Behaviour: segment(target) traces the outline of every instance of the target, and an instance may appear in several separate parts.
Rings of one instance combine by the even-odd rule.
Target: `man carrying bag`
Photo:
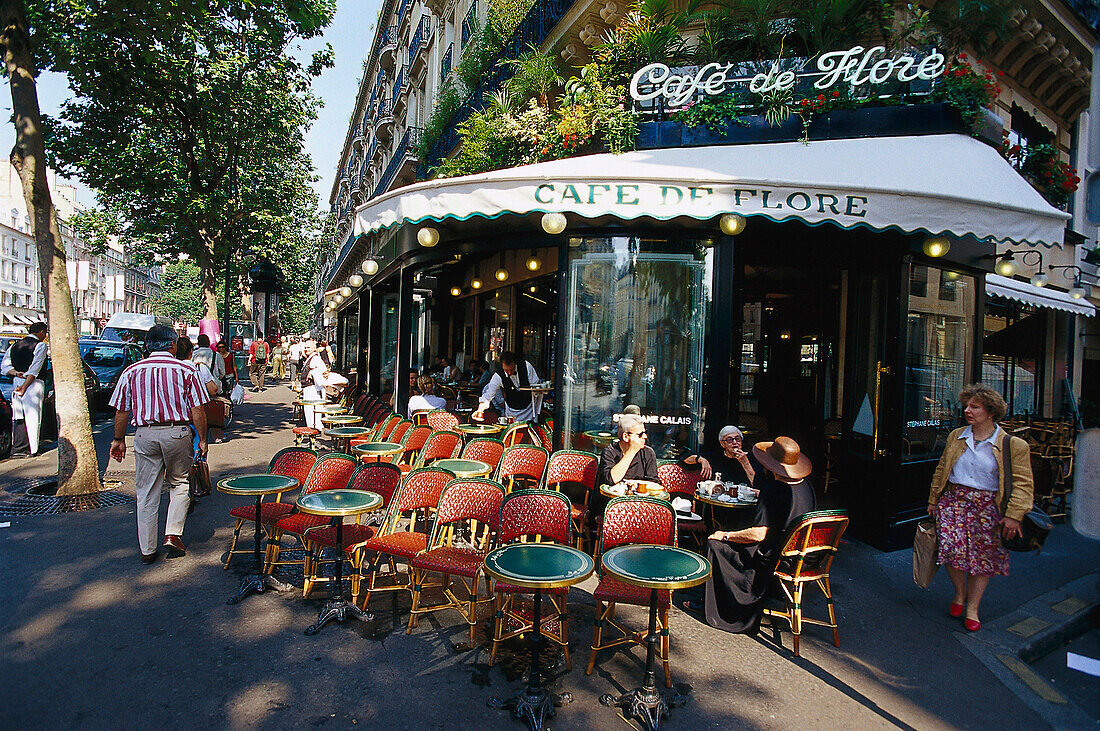
[[[261,392],[265,390],[264,383],[268,357],[270,348],[264,339],[263,333],[257,333],[257,337],[253,341],[249,349],[249,369],[250,379],[253,384],[252,392]]]

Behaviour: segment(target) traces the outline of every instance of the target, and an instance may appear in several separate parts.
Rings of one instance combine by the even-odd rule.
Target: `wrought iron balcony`
[[[398,98],[407,90],[406,78],[407,74],[407,66],[402,66],[395,76],[394,82],[392,88],[391,98],[396,106]]]
[[[415,150],[420,140],[423,130],[416,127],[409,127],[405,131],[386,168],[380,177],[371,197],[375,197],[387,191],[397,175],[405,165],[409,165],[410,174],[417,161]]]
[[[408,66],[411,68],[426,57],[426,49],[431,30],[430,16],[424,13],[421,17],[416,30],[411,39],[408,54]]]
[[[375,120],[375,134],[380,137],[388,139],[392,133],[392,127],[394,119],[392,101],[389,97],[382,96],[379,101],[378,111]]]
[[[353,149],[361,149],[364,145],[369,132],[364,120],[357,124],[354,129],[352,135],[352,143]]]
[[[385,28],[380,31],[378,61],[380,69],[388,69],[393,67],[396,53],[398,36],[398,28],[395,24]]]
[[[450,72],[452,68],[454,46],[453,41],[447,48],[442,57],[440,65],[440,86],[442,86]]]
[[[396,21],[396,26],[399,31],[403,24],[403,22],[407,15],[412,3],[412,0],[400,0]]]
[[[476,2],[473,2],[461,24],[461,47],[465,48],[472,35],[476,16],[477,6]]]

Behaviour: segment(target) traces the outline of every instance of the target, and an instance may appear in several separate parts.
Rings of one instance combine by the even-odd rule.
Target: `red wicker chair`
[[[608,504],[603,518],[596,564],[600,565],[599,556],[605,551],[620,545],[637,544],[676,545],[676,516],[668,502],[648,497],[632,496],[612,499]],[[598,651],[624,644],[637,644],[645,646],[648,629],[641,631],[629,631],[614,619],[616,604],[625,604],[649,607],[650,591],[605,575],[601,577],[593,596],[596,602],[596,617],[589,661],[585,674],[592,674]],[[666,687],[672,687],[669,663],[669,629],[668,614],[671,601],[671,591],[658,591],[658,627],[661,637],[659,658],[664,666]],[[603,645],[602,642],[605,625],[613,628],[621,635]]]
[[[518,422],[508,427],[502,434],[501,440],[507,448],[523,443],[525,439],[532,444],[536,444],[537,440],[533,435],[529,426],[526,422]]]
[[[500,462],[504,449],[503,443],[497,439],[486,437],[480,437],[469,440],[461,453],[461,458],[481,461],[489,464],[495,473]]]
[[[394,443],[403,443],[405,436],[413,427],[413,423],[406,419],[401,419],[381,441],[386,441]]]
[[[542,488],[543,478],[549,457],[548,452],[541,447],[524,444],[510,447],[506,446],[497,469],[497,480],[510,492],[515,488],[525,489]]]
[[[430,527],[430,520],[436,509],[445,485],[455,477],[451,472],[436,468],[424,468],[413,471],[407,475],[391,503],[384,522],[375,536],[361,543],[350,545],[348,550],[375,553],[369,568],[369,584],[361,605],[365,609],[372,592],[379,592],[410,589],[410,582],[400,580],[396,570],[396,561],[404,562],[427,547]],[[388,564],[390,583],[383,586],[377,586],[380,566],[383,561]],[[364,561],[361,557],[356,559],[359,565],[363,565]]]
[[[392,464],[374,462],[360,465],[353,476],[347,489],[372,491],[378,494],[384,499],[380,510],[387,510],[402,478],[401,471]],[[329,580],[317,576],[320,565],[322,552],[325,547],[333,548],[337,546],[336,525],[325,525],[307,529],[302,537],[307,550],[304,571],[304,591],[307,596],[316,582]],[[357,600],[360,589],[362,552],[353,550],[355,546],[375,536],[378,531],[377,525],[363,524],[361,515],[360,520],[343,528],[343,542],[354,572],[352,582],[353,601]]]
[[[550,490],[520,490],[507,495],[501,506],[498,530],[498,546],[518,541],[529,542],[555,542],[567,545],[571,544],[570,513],[569,501],[563,493]],[[533,593],[528,589],[496,581],[493,585],[494,593],[494,618],[490,665],[494,665],[499,642],[533,630],[533,608],[520,600],[520,595]],[[566,668],[571,670],[571,662],[568,648],[566,599],[568,586],[544,590],[544,594],[554,608],[556,614],[543,615],[541,626],[543,636],[561,646],[563,650]]]
[[[492,600],[489,596],[479,600],[478,585],[488,550],[495,537],[504,490],[498,483],[483,479],[455,479],[448,483],[440,498],[432,534],[426,550],[410,558],[412,605],[406,634],[416,626],[420,615],[448,608],[456,609],[467,621],[472,645],[477,621],[477,604]],[[443,603],[431,606],[421,606],[421,599],[427,574],[435,572],[443,575]],[[462,527],[468,530],[468,545],[457,545],[453,539]],[[463,586],[465,597],[459,599],[451,589],[451,580],[456,577]]]
[[[429,412],[426,410],[415,411],[411,416],[411,419],[414,426],[428,426],[427,416]]]
[[[701,475],[700,471],[686,471],[679,462],[671,461],[665,461],[658,464],[658,479],[661,484],[670,494],[670,498],[679,496],[692,501],[693,511],[695,508],[695,501],[696,487]],[[695,521],[678,521],[678,529],[681,536],[688,538],[696,545],[700,547],[709,533],[705,522],[701,520]]]
[[[547,488],[563,492],[568,498],[571,504],[571,520],[577,548],[582,549],[584,539],[588,534],[588,505],[592,492],[595,488],[598,474],[598,459],[591,453],[572,450],[560,450],[550,456],[547,467],[545,482]]]
[[[781,643],[776,619],[787,621],[792,631],[795,657],[799,656],[799,643],[803,622],[832,628],[834,645],[840,647],[838,627],[829,579],[831,564],[849,521],[844,510],[824,510],[805,513],[789,531],[774,574],[784,594],[781,599],[766,601],[763,613],[771,618],[777,641]],[[825,596],[829,621],[806,617],[802,615],[804,586],[811,582],[817,585]]]
[[[302,485],[306,484],[310,471],[317,460],[317,453],[313,450],[296,447],[289,447],[277,452],[269,464],[268,473],[293,477]],[[253,550],[235,550],[243,524],[255,522],[255,504],[249,504],[230,509],[230,516],[237,518],[231,543],[224,562],[223,569],[228,569],[233,554],[251,554]],[[277,494],[275,498],[261,503],[261,523],[266,526],[274,525],[277,519],[295,511],[294,504],[281,502],[282,494]]]
[[[546,425],[536,425],[532,428],[532,432],[539,442],[536,442],[549,452],[554,452],[554,443],[552,429]]]
[[[432,432],[431,427],[425,426],[415,426],[406,433],[401,443],[403,448],[402,452],[390,459],[405,472],[411,471],[411,467],[416,461]]]
[[[347,455],[336,453],[331,453],[318,458],[299,494],[303,495],[326,490],[347,488],[358,466],[357,460]],[[305,546],[302,536],[309,528],[327,525],[329,518],[295,511],[278,518],[274,521],[267,553],[267,571],[278,565],[305,564],[305,557],[300,561],[280,561],[281,551],[280,539],[284,533],[290,533],[298,539],[304,550]]]
[[[439,409],[428,412],[426,417],[427,423],[435,432],[446,431],[454,431],[460,422],[457,416],[445,410]]]
[[[384,416],[377,426],[374,433],[370,438],[373,441],[386,441],[395,427],[399,424],[402,418],[395,413],[391,412]]]
[[[451,431],[437,431],[431,434],[421,450],[415,464],[416,467],[424,467],[439,459],[446,459],[456,457],[462,446],[462,439],[459,433]],[[412,465],[401,465],[401,471],[406,472],[412,469]]]

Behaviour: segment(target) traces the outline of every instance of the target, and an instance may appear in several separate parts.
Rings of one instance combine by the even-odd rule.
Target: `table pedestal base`
[[[570,693],[550,694],[542,687],[535,689],[529,687],[521,693],[506,700],[495,697],[489,699],[486,704],[491,708],[511,711],[515,719],[526,721],[532,731],[541,731],[544,726],[546,719],[555,715],[556,708],[572,702],[574,697]]]
[[[319,632],[324,625],[333,620],[343,623],[347,617],[367,622],[373,621],[375,617],[372,612],[361,610],[351,602],[341,598],[326,602],[319,614],[317,621],[303,632],[307,635],[313,635]]]
[[[674,694],[666,699],[658,689],[641,687],[617,697],[607,694],[602,695],[599,700],[604,706],[620,708],[623,716],[628,720],[637,719],[646,731],[658,731],[661,719],[668,716],[668,710],[686,704],[687,697],[679,693]]]
[[[239,603],[247,596],[252,593],[262,594],[268,588],[280,592],[292,589],[291,585],[281,582],[269,574],[258,574],[249,576],[243,579],[238,591],[236,595],[227,600],[227,604],[232,605]]]

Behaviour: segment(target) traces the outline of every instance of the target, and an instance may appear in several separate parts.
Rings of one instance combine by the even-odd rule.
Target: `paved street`
[[[241,500],[217,493],[201,501],[186,527],[187,557],[144,566],[138,561],[133,505],[57,515],[0,518],[0,576],[0,705],[4,727],[276,728],[309,725],[415,728],[523,728],[506,713],[485,708],[488,697],[515,693],[527,660],[521,645],[512,645],[491,669],[482,626],[477,649],[465,650],[466,630],[454,613],[433,614],[406,637],[407,597],[376,599],[377,623],[326,626],[315,638],[301,632],[316,616],[325,591],[303,601],[299,592],[252,596],[236,607],[225,603],[250,565],[243,557],[226,572],[219,565],[234,523],[227,511]],[[673,711],[666,728],[791,728],[795,727],[1010,728],[1066,727],[1088,718],[1070,703],[1035,703],[1026,672],[988,664],[1003,651],[984,652],[1005,637],[1025,638],[997,627],[1029,604],[1065,590],[1082,604],[1062,604],[1067,622],[1096,603],[1100,550],[1060,524],[1041,555],[1013,555],[1013,576],[993,581],[983,608],[989,636],[962,638],[961,625],[945,616],[950,589],[942,571],[930,591],[920,591],[911,581],[908,551],[884,554],[855,541],[844,544],[832,572],[842,634],[839,650],[821,627],[805,630],[802,659],[793,659],[789,632],[779,649],[768,631],[756,638],[724,634],[675,609],[671,610],[673,681],[693,688],[689,704]],[[622,720],[598,703],[599,695],[632,689],[641,679],[645,653],[639,648],[602,653],[592,677],[584,674],[592,628],[594,578],[570,592],[572,672],[555,671],[551,687],[576,696],[551,723],[554,728],[626,728]],[[210,446],[213,477],[264,468],[273,452],[291,443],[289,389],[278,385],[240,405],[227,444]],[[49,474],[52,457],[0,464],[0,485],[15,486],[18,478]],[[106,474],[132,492],[132,457]],[[643,608],[622,608],[618,615],[639,628],[646,619]],[[815,597],[810,611],[824,609]]]

